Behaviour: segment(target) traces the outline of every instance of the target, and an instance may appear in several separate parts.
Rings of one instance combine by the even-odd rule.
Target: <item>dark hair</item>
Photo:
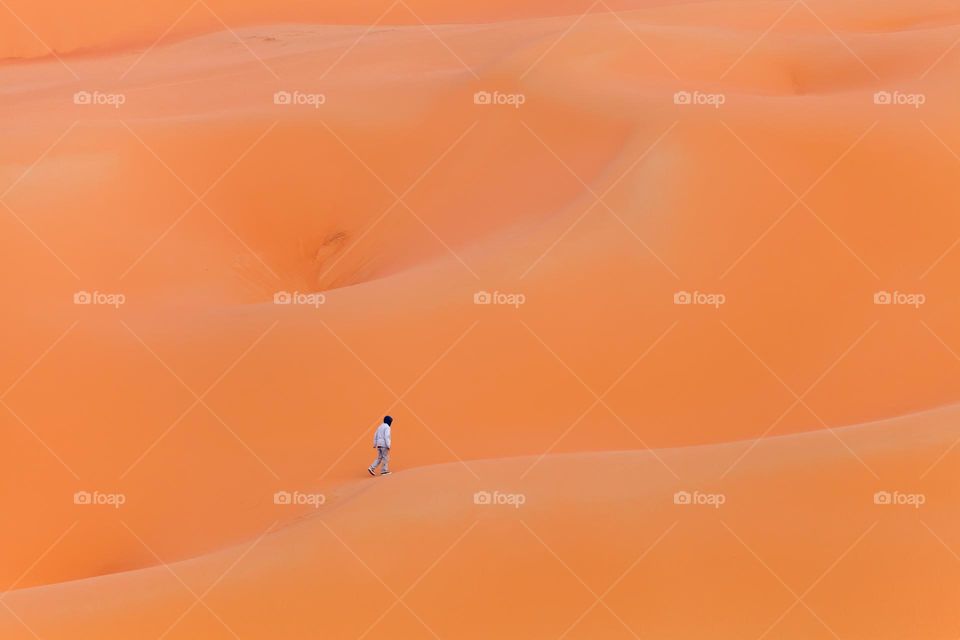
[[[383,420],[387,425],[391,425],[393,421],[393,419],[391,416],[387,415],[388,416],[385,416]]]

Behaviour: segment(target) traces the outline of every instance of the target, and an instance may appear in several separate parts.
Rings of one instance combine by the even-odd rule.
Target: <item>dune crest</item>
[[[5,438],[0,493],[11,527],[0,528],[0,578],[13,590],[0,598],[0,636],[68,638],[165,637],[356,637],[366,632],[449,637],[793,637],[936,638],[956,635],[955,502],[959,249],[958,9],[944,2],[607,2],[438,3],[116,3],[63,6],[7,0],[0,8],[0,251],[12,267],[0,271],[0,293],[9,304],[0,341],[0,428]],[[367,478],[371,428],[385,412],[396,416],[395,477]],[[536,592],[554,605],[522,607]],[[673,504],[677,491],[688,491],[692,505]]]
[[[387,480],[358,481],[328,493],[328,502],[293,525],[275,529],[227,550],[167,566],[18,591],[7,598],[25,616],[59,607],[57,617],[36,628],[49,636],[102,637],[109,619],[112,633],[147,634],[158,619],[176,620],[175,613],[189,605],[188,588],[199,592],[216,583],[208,605],[178,621],[170,633],[175,637],[232,631],[243,637],[269,625],[280,635],[359,635],[369,623],[363,609],[385,614],[371,630],[415,636],[430,629],[442,636],[486,637],[508,626],[518,636],[554,636],[565,632],[618,637],[632,627],[661,637],[694,633],[707,625],[719,638],[747,631],[760,634],[787,609],[775,632],[781,637],[800,637],[806,633],[870,634],[875,637],[934,636],[936,613],[950,610],[951,594],[929,589],[929,571],[942,571],[950,551],[933,544],[924,555],[911,557],[888,553],[908,536],[933,533],[948,541],[960,535],[937,481],[957,475],[956,457],[936,465],[919,485],[926,500],[922,520],[911,507],[877,507],[874,494],[923,472],[959,435],[957,406],[880,423],[840,429],[835,436],[823,431],[741,443],[648,452],[578,453],[444,464],[404,471]],[[517,575],[550,576],[552,612],[545,623],[542,608],[510,607],[510,618],[481,616],[468,630],[456,626],[456,618],[530,598],[526,590],[545,586],[513,579]],[[902,577],[896,588],[853,600],[849,592],[862,588],[862,572]],[[790,590],[802,591],[826,572],[802,615],[792,611]],[[371,605],[369,594],[402,594],[413,584],[403,606]],[[485,558],[484,577],[457,581],[479,554]],[[691,563],[698,564],[700,580],[694,589],[676,570]],[[338,615],[308,615],[328,602],[337,602]],[[793,551],[815,538],[816,552],[798,559]],[[601,593],[613,585],[602,606],[592,608],[590,591]],[[864,627],[864,622],[886,604],[892,612]],[[226,624],[216,622],[220,607],[234,614]],[[710,530],[712,545],[689,545]],[[270,595],[249,588],[256,583],[273,585]],[[820,519],[825,510],[844,514],[842,518]],[[916,606],[929,622],[917,626]],[[106,603],[93,615],[88,610],[92,602]],[[594,554],[603,553],[606,563],[593,563]],[[508,538],[511,546],[491,555]],[[859,458],[843,454],[849,446]]]

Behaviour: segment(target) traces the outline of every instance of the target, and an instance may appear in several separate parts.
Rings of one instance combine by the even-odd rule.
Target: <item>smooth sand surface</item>
[[[960,636],[959,379],[960,179],[960,9],[948,2],[521,2],[193,3],[97,3],[67,6],[9,0],[0,5],[0,250],[4,321],[0,344],[0,501],[0,638],[574,638],[953,638]],[[393,477],[370,479],[371,432],[385,412],[395,416]],[[74,504],[77,491],[123,495],[122,506]],[[277,491],[324,496],[324,505],[276,505]],[[721,305],[673,303],[679,291],[723,295]],[[324,296],[322,304],[274,304],[278,291]],[[114,293],[124,304],[74,304],[77,292]],[[479,90],[522,97],[522,105],[474,103]],[[723,504],[674,504],[682,490]],[[886,492],[921,504],[875,504],[875,492]],[[523,504],[475,504],[484,490]],[[498,292],[501,304],[474,304],[479,291]],[[276,104],[276,91],[301,99],[324,104]],[[716,102],[723,104],[677,104],[676,92]],[[874,304],[877,292],[895,292],[892,304]],[[75,104],[77,91],[102,104]]]

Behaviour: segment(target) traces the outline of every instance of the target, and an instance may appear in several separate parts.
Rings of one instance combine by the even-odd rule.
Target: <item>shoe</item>
[[[389,475],[393,472],[387,471],[379,473],[381,476],[385,475]]]
[[[373,470],[368,468],[368,472],[371,476],[375,476],[376,475],[374,471]]]

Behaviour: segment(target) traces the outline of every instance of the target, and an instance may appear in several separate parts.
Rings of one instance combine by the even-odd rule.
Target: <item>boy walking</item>
[[[391,445],[391,427],[393,420],[389,415],[384,417],[383,422],[377,429],[374,435],[373,441],[373,445],[378,451],[377,457],[373,463],[368,469],[371,476],[375,476],[377,467],[382,464],[380,475],[386,475],[390,474],[389,467],[389,457]]]

